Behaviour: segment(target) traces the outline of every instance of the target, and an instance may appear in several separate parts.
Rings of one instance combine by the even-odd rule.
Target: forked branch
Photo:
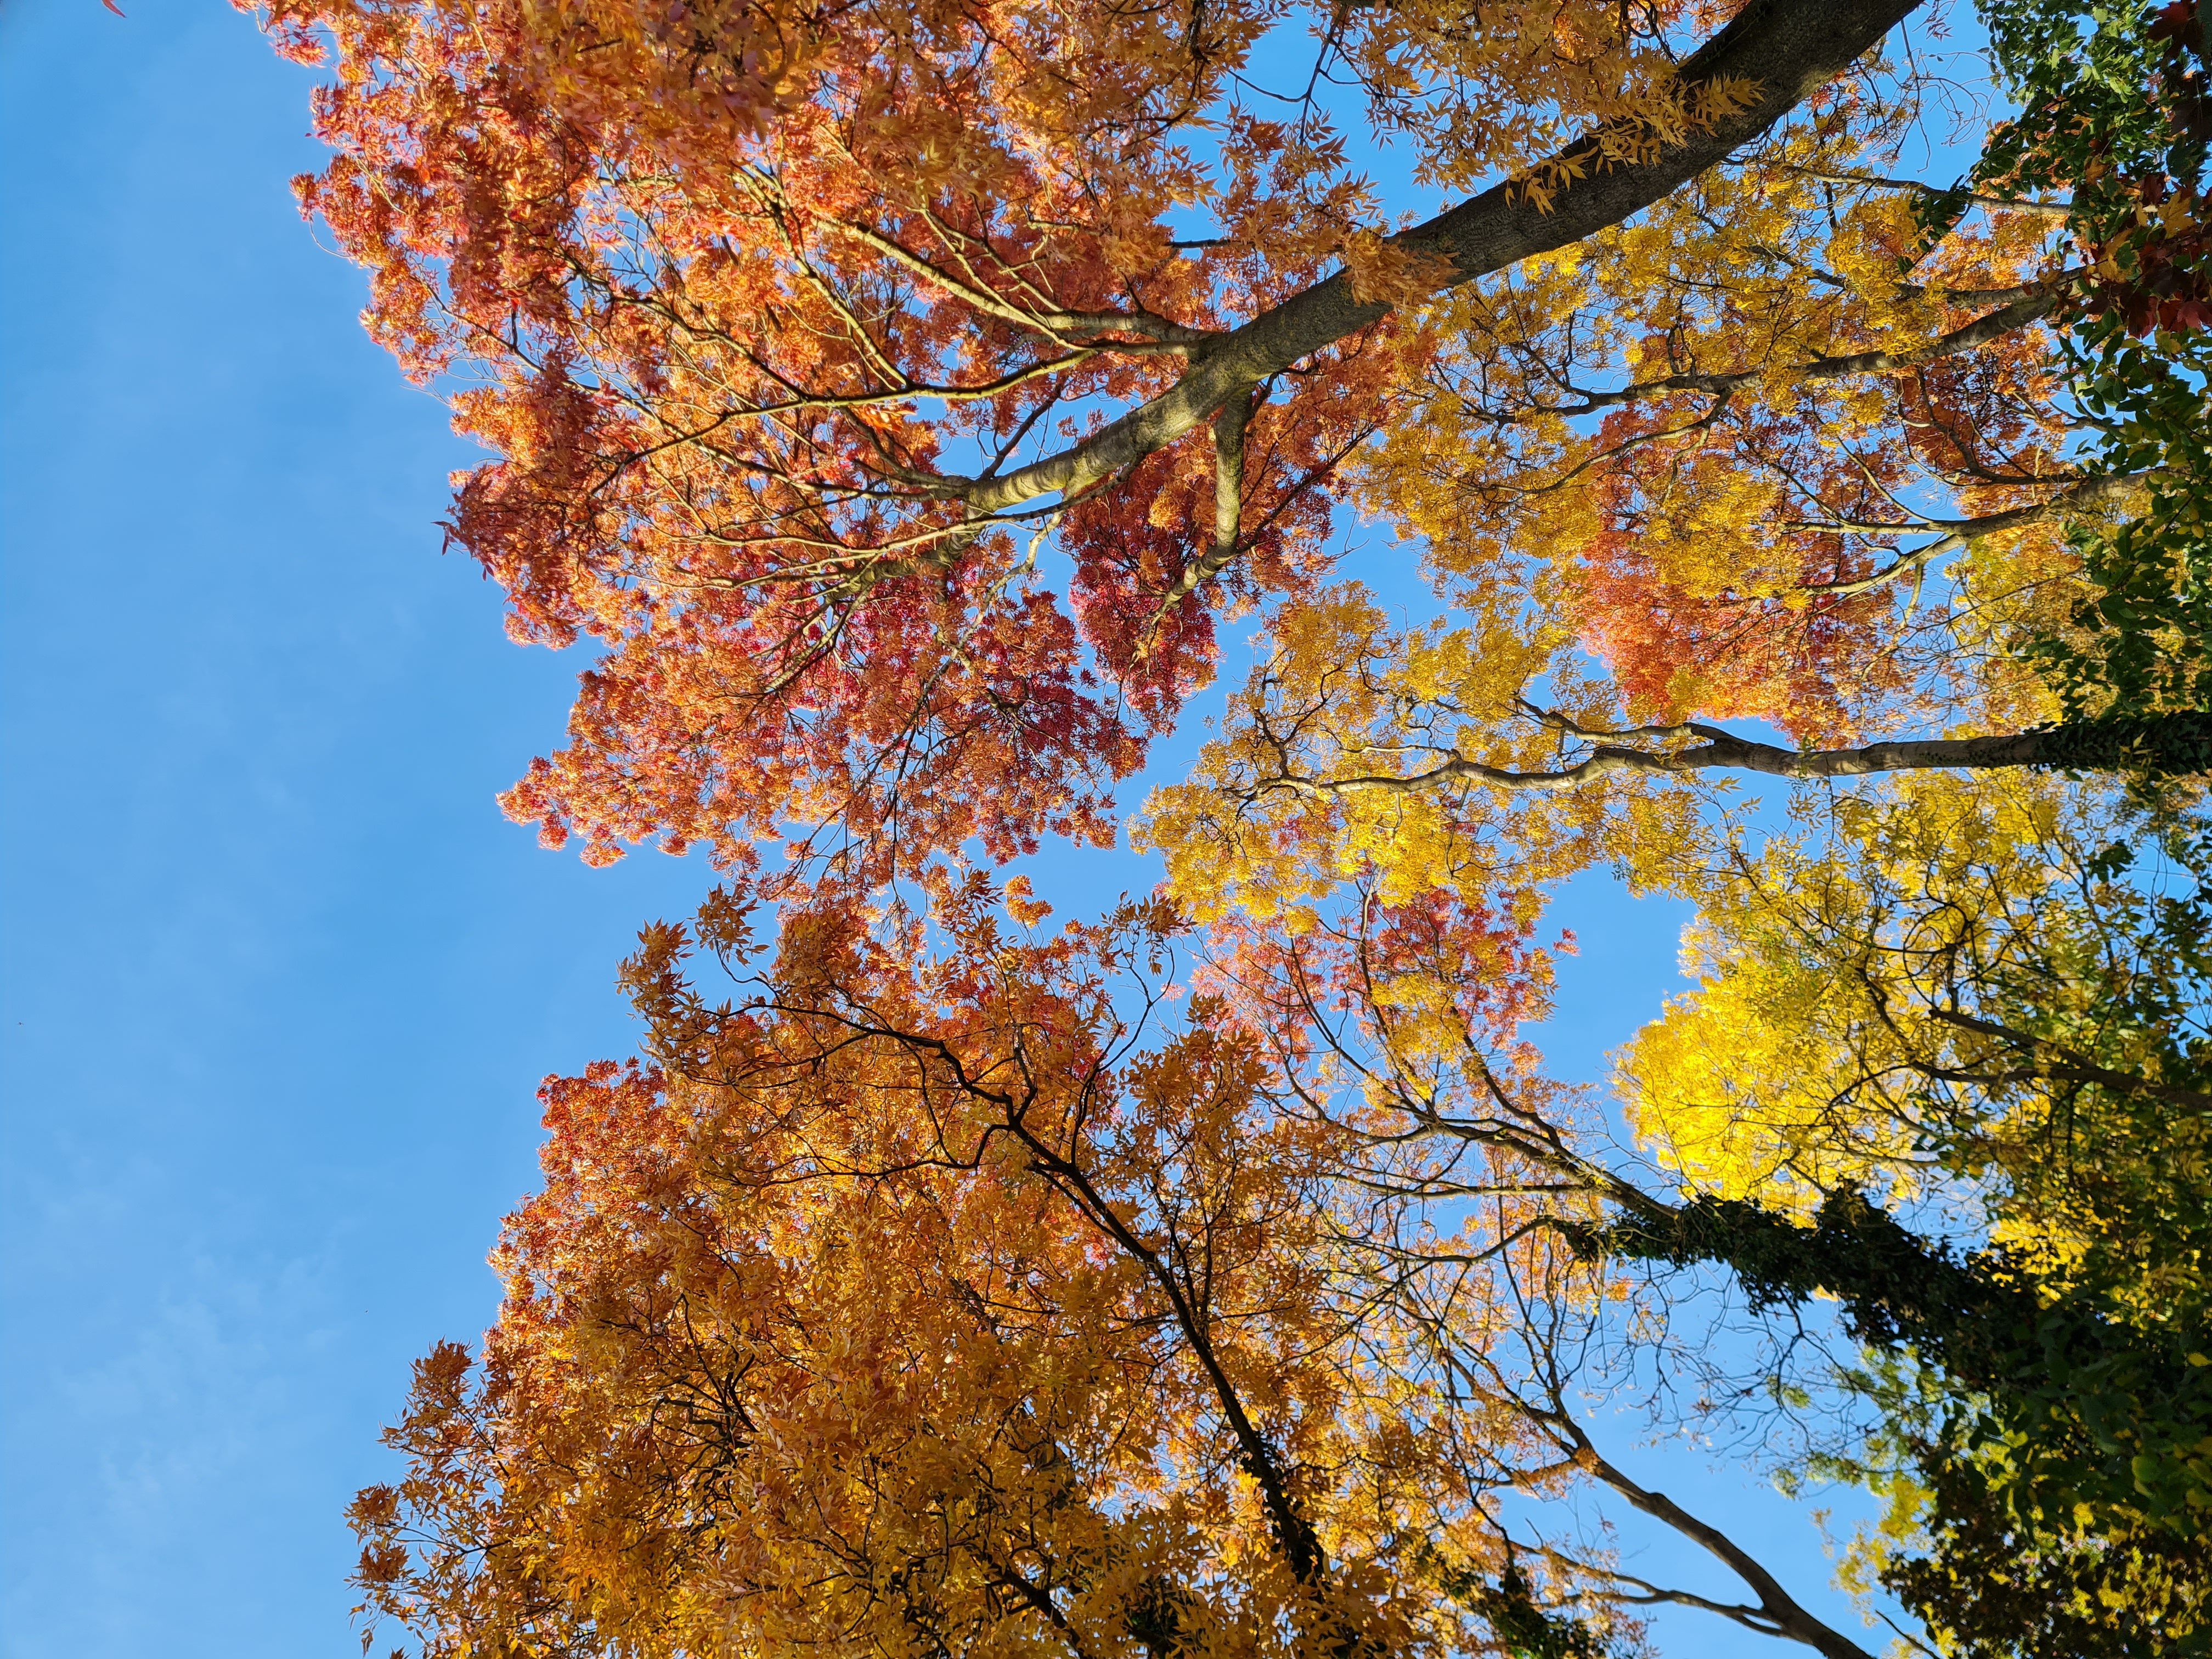
[[[1545,407],[1540,412],[1547,416],[1578,416],[1661,395],[1687,392],[1723,396],[1753,382],[1816,384],[1863,375],[1893,374],[1979,348],[2041,319],[2057,307],[2063,289],[2056,283],[2029,291],[1997,309],[1921,344],[1894,350],[1873,350],[1807,359],[1802,362],[1725,372],[1686,370],[1609,390],[1584,392],[1582,403]]]
[[[1769,1634],[1785,1637],[1812,1647],[1826,1659],[1875,1659],[1868,1650],[1814,1616],[1796,1601],[1765,1567],[1728,1534],[1684,1509],[1664,1493],[1643,1486],[1601,1455],[1570,1416],[1560,1425],[1578,1444],[1577,1463],[1638,1510],[1657,1519],[1723,1561],[1759,1598],[1757,1615]],[[1663,1593],[1660,1599],[1680,1600],[1715,1611],[1729,1611],[1698,1599]]]
[[[1148,640],[1176,606],[1231,562],[1240,550],[1244,493],[1243,482],[1245,437],[1257,398],[1238,396],[1222,409],[1213,422],[1215,511],[1212,543],[1205,553],[1190,562],[1163,595],[1146,632]]]
[[[1933,559],[1973,539],[2088,510],[2131,494],[2158,474],[2148,471],[2086,477],[2044,501],[1968,520],[1928,519],[1901,524],[1834,520],[1800,520],[1794,528],[1861,534],[1905,534],[1927,531],[1943,532],[1937,540],[1905,553],[1885,568],[1862,577],[1831,582],[1800,584],[1800,591],[1844,597],[1871,591],[1901,576],[1923,571]]]

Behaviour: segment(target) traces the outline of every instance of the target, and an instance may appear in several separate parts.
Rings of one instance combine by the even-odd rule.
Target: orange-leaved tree
[[[1218,619],[1254,603],[1295,610],[1324,574],[1331,500],[1354,487],[1455,582],[1491,583],[1499,547],[1574,574],[1573,593],[1541,597],[1545,622],[1613,661],[1632,702],[1765,717],[1821,737],[1891,718],[1925,657],[1895,601],[1932,552],[1881,553],[1920,532],[1951,542],[2125,495],[2126,482],[2078,477],[2054,425],[2045,318],[2064,297],[2050,202],[1990,200],[1915,268],[1914,192],[1867,170],[1915,130],[1920,88],[1868,56],[1911,4],[1430,6],[557,6],[351,2],[276,6],[280,38],[337,63],[316,125],[337,154],[302,198],[374,276],[368,323],[416,375],[449,386],[460,428],[495,453],[462,483],[451,532],[508,590],[520,638],[600,642],[562,750],[518,785],[508,808],[601,859],[654,836],[751,870],[760,839],[781,834],[868,879],[973,840],[1001,856],[1049,832],[1109,838],[1109,792],[1214,666]],[[1359,128],[1401,147],[1423,185],[1457,204],[1407,227],[1351,159]],[[1542,629],[1512,665],[1526,679],[1557,654]],[[1304,94],[1266,94],[1287,52]]]
[[[1045,1653],[1085,1658],[1507,1651],[1591,1655],[1634,1643],[1644,1606],[1705,1606],[1838,1659],[1864,1650],[1805,1610],[1741,1544],[1632,1477],[1598,1445],[1574,1400],[1600,1370],[1615,1291],[1574,1249],[1607,1201],[1658,1223],[1673,1213],[1574,1152],[1575,1111],[1498,1041],[1526,1009],[1469,970],[1513,961],[1512,936],[1430,911],[1379,916],[1369,930],[1258,953],[1177,1013],[1168,994],[1179,923],[1157,900],[1050,934],[1003,924],[992,886],[975,876],[937,891],[931,923],[869,930],[841,910],[787,917],[772,960],[739,1004],[709,1004],[685,977],[683,930],[653,927],[625,975],[653,1033],[653,1060],[548,1082],[544,1188],[510,1218],[497,1258],[507,1295],[479,1363],[449,1344],[421,1363],[409,1413],[388,1435],[410,1471],[356,1500],[366,1612],[401,1620],[435,1654]],[[1640,1578],[1544,1502],[1593,1479],[1721,1556],[1754,1599],[1722,1605]],[[1462,998],[1443,1018],[1407,1008],[1389,988],[1428,982],[1455,971]]]

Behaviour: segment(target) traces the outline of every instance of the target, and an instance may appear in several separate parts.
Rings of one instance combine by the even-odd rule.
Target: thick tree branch
[[[1580,1443],[1582,1466],[1638,1509],[1700,1545],[1729,1567],[1759,1598],[1759,1613],[1773,1624],[1773,1632],[1813,1647],[1826,1659],[1875,1659],[1873,1655],[1805,1610],[1759,1562],[1725,1534],[1688,1512],[1662,1492],[1643,1487],[1599,1454],[1589,1440],[1570,1423],[1570,1430]]]
[[[1574,181],[1542,204],[1516,180],[1503,183],[1389,240],[1390,246],[1419,258],[1449,259],[1452,271],[1440,292],[1597,234],[1654,204],[1766,131],[1811,92],[1845,70],[1916,8],[1920,0],[1753,0],[1681,66],[1681,85],[1686,94],[1722,82],[1753,88],[1747,106],[1718,118],[1648,161],[1608,161],[1620,135],[1591,131],[1537,169]],[[1340,271],[1194,350],[1194,363],[1173,387],[1068,448],[991,480],[948,478],[944,488],[980,512],[993,512],[1054,492],[1073,492],[1118,472],[1179,439],[1261,380],[1389,316],[1391,305],[1358,299],[1348,272]]]
[[[2087,721],[2032,731],[1959,738],[1887,740],[1855,748],[1800,751],[1757,742],[1697,721],[1609,732],[1588,731],[1554,714],[1538,712],[1545,723],[1595,744],[1586,759],[1555,770],[1517,771],[1456,757],[1420,772],[1404,775],[1370,774],[1328,778],[1297,774],[1288,767],[1240,792],[1246,800],[1279,792],[1316,797],[1365,792],[1413,792],[1468,781],[1510,791],[1569,792],[1615,774],[1676,775],[1715,770],[1741,770],[1792,779],[1838,778],[1916,769],[1984,769],[2039,765],[2078,770],[2139,771],[2155,775],[2194,775],[2206,769],[2204,750],[2212,714],[2187,711],[2136,720]],[[1675,750],[1626,746],[1619,738],[1661,744],[1698,738],[1698,746]]]
[[[1216,416],[1213,425],[1215,516],[1212,544],[1204,554],[1191,561],[1163,595],[1147,631],[1147,641],[1176,605],[1206,580],[1228,566],[1239,552],[1244,494],[1243,481],[1245,434],[1257,400],[1248,396],[1234,398]]]
[[[1213,428],[1215,495],[1215,520],[1212,544],[1207,555],[1177,580],[1176,598],[1186,594],[1213,571],[1224,567],[1236,553],[1241,534],[1243,492],[1244,440],[1255,404],[1250,398],[1237,398],[1226,404],[1215,419]]]

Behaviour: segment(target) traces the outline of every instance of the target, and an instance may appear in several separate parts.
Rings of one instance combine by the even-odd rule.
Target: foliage
[[[2085,344],[2092,353],[2108,349],[2113,333],[2184,335],[2212,322],[2212,231],[2204,222],[2207,144],[2212,141],[2212,90],[2205,78],[2205,42],[2197,0],[2174,0],[2159,11],[2133,1],[2087,9],[2055,0],[2003,0],[1986,11],[1993,60],[2021,110],[1994,130],[1972,177],[1977,185],[2014,191],[2063,190],[2069,192],[2068,227],[2088,263],[2085,312],[2109,324],[2086,331]],[[1923,219],[1960,210],[1960,192],[1929,197]]]
[[[510,814],[603,864],[638,842],[708,852],[724,880],[688,929],[655,926],[626,974],[651,1056],[548,1082],[545,1182],[502,1235],[503,1308],[481,1352],[435,1350],[392,1438],[407,1470],[356,1504],[365,1605],[439,1654],[1066,1653],[1074,1659],[1634,1651],[1651,1607],[1687,1607],[1839,1659],[1865,1659],[1723,1528],[1638,1481],[1592,1434],[1590,1397],[1644,1404],[1662,1428],[1756,1395],[1828,1423],[1825,1464],[1893,1499],[1869,1572],[1959,1652],[2129,1652],[2199,1627],[2203,1571],[2184,1546],[2204,1505],[2207,903],[2193,801],[2206,758],[2204,42],[2197,10],[1992,0],[1991,54],[2019,106],[1966,106],[1986,154],[1955,187],[1894,176],[1923,137],[1942,72],[1882,44],[1912,0],[1412,0],[1389,7],[1103,0],[275,0],[280,46],[333,68],[314,115],[333,157],[300,196],[371,278],[368,325],[489,453],[457,483],[449,538],[504,588],[518,640],[592,649],[565,740],[504,797]],[[1560,884],[1602,868],[1692,903],[1695,984],[1619,1057],[1632,1146],[1527,1041],[1557,985],[1542,915]],[[1110,846],[1129,781],[1229,662],[1243,623],[1254,649],[1188,773],[1161,781],[1135,827],[1167,878],[1153,898],[1043,932],[1053,906],[1001,866],[1053,838]],[[1859,1352],[1801,1383],[1693,1322],[1698,1264],[1721,1261],[1778,1328],[1831,1295]],[[1734,1603],[1634,1576],[1606,1530],[1631,1514],[1699,1544],[1743,1585]],[[1439,210],[1403,220],[1354,158],[1387,139]],[[727,1004],[698,988],[694,942],[744,987]]]
[[[1857,817],[1858,867],[1808,872],[1784,850],[1745,872],[1742,900],[1707,925],[1705,985],[1638,1040],[1636,1088],[1686,1157],[1726,1192],[1803,1192],[1812,1225],[1763,1203],[1708,1193],[1661,1217],[1632,1216],[1585,1236],[1582,1249],[1669,1263],[1728,1262],[1757,1306],[1834,1296],[1858,1340],[1910,1356],[1934,1400],[1915,1410],[1893,1374],[1878,1387],[1892,1499],[1904,1507],[1877,1570],[1932,1631],[1970,1654],[2192,1652],[2212,1640],[2212,1595],[2200,1542],[2212,1504],[2212,1317],[2203,1291],[2212,1225],[2207,1113],[2212,1107],[2212,845],[2202,823],[2166,837],[2167,879],[2122,878],[2132,858],[2124,842],[2086,853],[2057,819],[2021,813],[2008,838],[1989,823],[1962,836],[1922,805]],[[1963,1258],[1865,1200],[1851,1183],[1880,1176],[1905,1195],[1995,1167],[2005,1176],[1984,1197],[1990,1244]],[[1781,1018],[1799,1049],[1768,1040],[1718,1052],[1694,1035],[1712,1018],[1776,1032]],[[1812,919],[1813,896],[1838,894],[1854,908]],[[1657,1099],[1728,1101],[1696,1111],[1655,1109]],[[1784,1186],[1760,1172],[1778,1158]]]
[[[1352,1216],[1331,1183],[1352,1128],[1270,1109],[1271,1070],[1257,1037],[1204,999],[1142,1047],[1115,1007],[1114,981],[1158,984],[1173,923],[1157,903],[1040,940],[1006,932],[978,881],[940,894],[936,917],[958,949],[918,966],[912,937],[875,938],[823,915],[791,921],[771,971],[742,1006],[709,1006],[681,977],[682,931],[650,929],[625,975],[655,1034],[656,1065],[604,1066],[547,1085],[546,1188],[510,1218],[498,1256],[507,1300],[478,1366],[450,1346],[422,1364],[410,1413],[389,1438],[411,1459],[409,1478],[356,1503],[368,1606],[422,1631],[432,1650],[714,1655],[815,1645],[890,1654],[1023,1650],[1119,1655],[1516,1651],[1596,1655],[1621,1619],[1557,1620],[1484,1512],[1482,1468],[1455,1439],[1474,1425],[1404,1358],[1405,1332],[1347,1304],[1329,1269],[1329,1231]],[[1493,1462],[1535,1431],[1496,1410],[1480,1414]]]
[[[2039,745],[2039,763],[2060,769],[2125,771],[2148,777],[2192,777],[2212,770],[2212,714],[2194,706],[2159,714],[2071,721],[2045,732]],[[2124,649],[2135,655],[2137,641],[2148,642],[2142,635],[2126,635],[2127,645],[2105,654],[2107,664]],[[2101,611],[2115,605],[2120,597],[2108,592],[2097,603]],[[2159,660],[2172,665],[2177,656],[2162,654]]]
[[[1470,1581],[1470,1575],[1455,1575],[1449,1586],[1451,1595],[1471,1604],[1487,1620],[1512,1659],[1595,1659],[1604,1650],[1583,1622],[1542,1608],[1534,1601],[1527,1577],[1516,1562],[1509,1561],[1496,1588]]]
[[[2212,380],[2202,331],[2166,353],[2152,353],[2106,319],[2097,326],[2100,349],[2077,375],[2076,390],[2087,414],[2103,424],[2096,463],[2112,473],[2143,477],[2145,497],[2141,514],[2113,526],[2076,526],[2069,538],[2090,590],[2076,599],[2061,628],[2023,641],[2023,653],[2051,678],[2069,713],[2145,714],[2157,710],[2197,711],[2212,705],[2212,595],[2205,574],[2212,566],[2212,470],[2204,438],[2212,420],[2206,389]]]
[[[1989,9],[1994,57],[2024,112],[1996,129],[1972,179],[1983,189],[2069,191],[2068,229],[2084,261],[2083,295],[2067,343],[2074,370],[2074,395],[2094,434],[2086,458],[2100,472],[2143,478],[2148,494],[2141,513],[2120,526],[2078,526],[2071,538],[2094,592],[2075,604],[2068,630],[2029,642],[2075,713],[2114,708],[2129,713],[2212,706],[2212,599],[2204,588],[2212,473],[2207,471],[2207,324],[2212,324],[2212,206],[2208,206],[2206,163],[2212,123],[2203,27],[2197,0],[2178,0],[2157,12],[2137,3],[2081,10],[2048,0],[2010,0]],[[1956,194],[1929,199],[1929,212],[1955,211]]]
[[[1491,216],[1528,237],[1583,213],[1565,180],[1599,163],[1663,195],[1684,138],[1720,151],[1784,112],[1772,100],[1746,115],[1741,76],[1678,72],[1674,39],[1707,19],[1693,4],[1496,3],[1472,29],[1451,4],[1295,10],[1263,0],[1177,10],[1076,0],[635,7],[407,0],[278,0],[270,19],[287,49],[336,63],[316,123],[337,155],[301,198],[373,276],[369,325],[418,379],[454,376],[457,424],[496,453],[460,487],[450,533],[507,592],[519,638],[601,645],[561,754],[536,764],[507,803],[556,843],[579,834],[594,861],[653,836],[751,870],[761,836],[830,834],[867,878],[975,839],[1002,857],[1049,833],[1110,837],[1106,793],[1212,671],[1216,610],[1310,587],[1320,566],[1334,474],[1395,407],[1393,380],[1427,340],[1388,307],[1454,274],[1453,254],[1401,246],[1327,111],[1310,98],[1262,115],[1241,89],[1261,35],[1295,15],[1439,185],[1516,170]],[[1324,289],[1344,318],[1287,356],[1223,351],[1242,321]],[[1906,0],[1889,0],[1831,42],[1769,28],[1780,49],[1844,68]],[[1036,548],[1048,532],[1072,566],[1066,601],[1040,581]],[[1164,411],[1139,429],[1105,414],[1129,404]]]

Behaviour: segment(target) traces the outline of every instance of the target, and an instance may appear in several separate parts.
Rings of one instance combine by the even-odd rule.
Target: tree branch
[[[2048,313],[2058,303],[2058,290],[2055,288],[2037,291],[1919,346],[1895,352],[1877,350],[1812,359],[1799,364],[1720,373],[1683,372],[1609,391],[1585,392],[1583,403],[1542,409],[1545,415],[1577,416],[1649,397],[1684,391],[1717,394],[1729,392],[1753,381],[1780,380],[1816,383],[1850,376],[1893,373],[1968,350],[2002,337]]]
[[[1974,519],[1954,520],[1929,519],[1919,523],[1893,526],[1873,523],[1805,520],[1794,527],[1869,534],[1904,534],[1923,529],[1946,531],[1936,541],[1906,553],[1885,568],[1863,577],[1832,582],[1799,584],[1799,591],[1849,596],[1873,590],[1904,574],[1917,572],[1940,554],[1973,539],[2090,507],[2130,493],[2158,474],[2154,471],[2089,477],[2045,501]]]
[[[1583,1450],[1582,1465],[1640,1510],[1666,1523],[1722,1560],[1759,1597],[1759,1613],[1775,1626],[1773,1632],[1813,1647],[1826,1659],[1875,1659],[1869,1652],[1805,1610],[1754,1557],[1716,1528],[1693,1516],[1662,1493],[1643,1487],[1599,1454],[1585,1435],[1570,1419],[1565,1425]]]
[[[1937,1020],[2029,1051],[2047,1050],[2064,1057],[2061,1064],[2039,1064],[2029,1071],[2002,1073],[1986,1079],[1972,1073],[1959,1073],[1960,1080],[2001,1082],[2033,1079],[2099,1085],[2124,1092],[2142,1095],[2200,1111],[2212,1110],[2212,1095],[2176,1085],[2160,1084],[2140,1075],[2102,1066],[2063,1043],[1954,1010],[1934,1008],[1929,1012]]]
[[[1613,774],[1675,775],[1714,770],[1742,770],[1790,779],[1838,778],[1916,769],[1981,769],[2039,765],[2086,770],[2140,771],[2163,775],[2192,775],[2204,769],[2201,752],[2208,715],[2197,710],[2131,720],[2083,721],[2027,732],[1956,738],[1886,740],[1854,748],[1799,751],[1753,741],[1699,722],[1591,732],[1551,711],[1530,711],[1547,725],[1596,744],[1588,757],[1571,766],[1547,771],[1517,771],[1457,757],[1410,775],[1370,774],[1324,779],[1285,769],[1237,793],[1247,802],[1276,792],[1316,797],[1364,792],[1413,792],[1465,781],[1507,790],[1546,793],[1571,791]],[[1630,738],[1662,743],[1700,738],[1698,746],[1677,750],[1630,747],[1613,740]]]
[[[1949,198],[1975,205],[1996,210],[2063,218],[2072,212],[2072,204],[2028,201],[1971,191],[1954,191],[1917,180],[1898,179],[1860,171],[1811,167],[1784,162],[1768,162],[1774,170],[1817,180],[1896,190],[1930,198]]]
[[[1213,427],[1215,516],[1212,544],[1206,552],[1190,562],[1163,595],[1146,631],[1147,643],[1173,609],[1206,580],[1227,567],[1239,551],[1243,500],[1244,437],[1257,402],[1254,397],[1233,398],[1215,417]]]
[[[1574,181],[1540,204],[1518,180],[1508,180],[1389,240],[1389,246],[1420,258],[1449,260],[1451,270],[1439,293],[1588,237],[1648,207],[1765,131],[1807,95],[1845,70],[1916,8],[1920,0],[1753,0],[1680,67],[1686,94],[1723,82],[1753,88],[1749,101],[1644,161],[1609,161],[1621,148],[1619,131],[1592,131],[1534,170]],[[1171,388],[1065,450],[994,479],[947,479],[947,484],[977,512],[992,512],[1054,492],[1072,492],[1112,475],[1172,443],[1264,379],[1392,314],[1392,305],[1358,299],[1348,273],[1340,270],[1194,350],[1192,365]]]

